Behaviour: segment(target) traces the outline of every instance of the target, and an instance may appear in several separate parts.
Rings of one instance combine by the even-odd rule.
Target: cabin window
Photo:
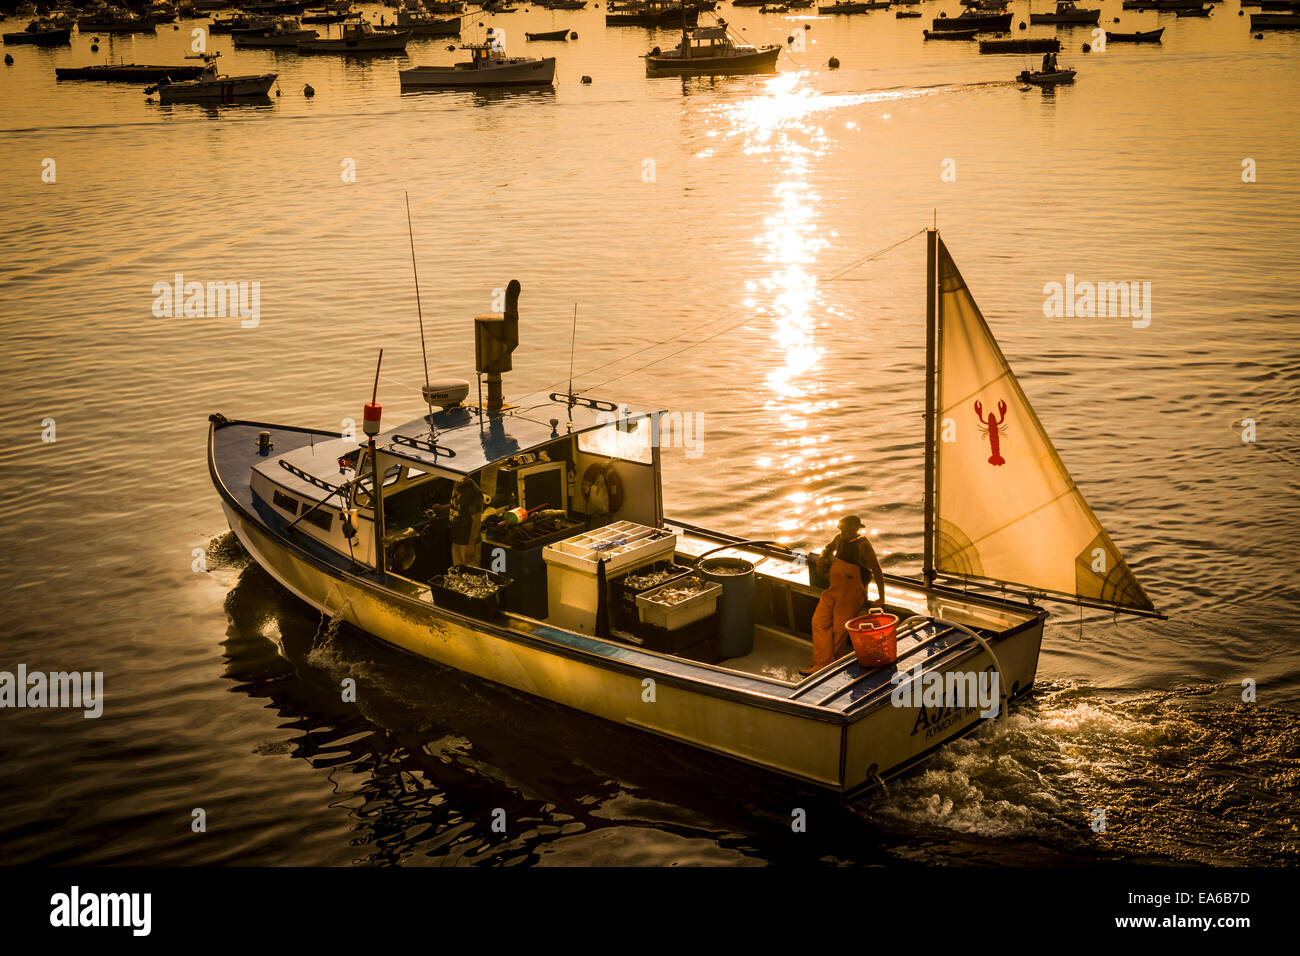
[[[369,474],[358,480],[355,498],[356,503],[362,507],[372,507],[371,492],[373,481],[373,477]],[[394,484],[398,479],[401,469],[401,465],[393,465],[386,470],[383,481],[383,487],[387,488]]]
[[[326,532],[330,531],[332,524],[332,513],[322,508],[318,508],[315,510],[304,513],[302,520],[316,526]]]
[[[637,418],[617,420],[594,430],[580,433],[577,437],[579,450],[586,453],[650,465],[653,461],[653,436],[658,430],[652,416],[642,416]]]
[[[274,505],[292,515],[297,514],[299,504],[298,500],[287,495],[278,490],[274,490],[272,500]]]

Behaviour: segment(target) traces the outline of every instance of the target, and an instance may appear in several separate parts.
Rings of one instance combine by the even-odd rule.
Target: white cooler
[[[658,561],[672,558],[676,548],[676,534],[623,520],[542,548],[543,559],[547,566],[548,594],[548,621],[560,627],[588,634],[595,634],[598,593],[597,582],[597,563],[604,557],[607,581]]]

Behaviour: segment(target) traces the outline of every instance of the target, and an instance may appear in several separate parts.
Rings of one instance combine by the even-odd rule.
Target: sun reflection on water
[[[828,438],[815,423],[838,403],[827,394],[821,376],[823,353],[816,340],[820,301],[816,266],[831,237],[823,230],[822,198],[815,185],[814,168],[832,145],[818,119],[825,113],[856,98],[823,95],[808,87],[803,73],[785,73],[768,81],[762,94],[728,107],[732,136],[742,137],[745,153],[765,155],[776,167],[771,188],[772,212],[764,219],[765,230],[754,238],[759,258],[771,271],[747,285],[746,307],[771,317],[773,349],[763,383],[770,394],[763,405],[778,426],[753,464],[774,476],[783,508],[773,523],[781,540],[789,545],[809,543],[810,536],[834,523],[829,513],[841,500],[831,489],[847,458],[823,455]]]

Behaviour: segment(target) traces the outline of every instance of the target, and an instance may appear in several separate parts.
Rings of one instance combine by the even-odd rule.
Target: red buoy
[[[382,405],[375,400],[364,405],[363,420],[363,428],[365,435],[373,437],[378,435],[381,430]]]

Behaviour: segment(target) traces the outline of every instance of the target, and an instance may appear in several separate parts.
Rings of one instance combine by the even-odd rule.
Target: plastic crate
[[[544,547],[542,556],[548,565],[559,565],[594,576],[597,563],[604,558],[607,576],[629,568],[643,566],[654,561],[672,557],[676,549],[676,537],[674,533],[622,520]]]
[[[722,586],[715,584],[708,584],[697,577],[678,578],[636,596],[636,601],[640,623],[673,631],[715,614],[718,599],[722,593]],[[706,585],[699,593],[674,604],[665,604],[655,598],[660,592],[683,585],[688,581],[695,581]]]
[[[492,594],[484,597],[474,597],[446,587],[444,583],[446,575],[440,575],[430,580],[430,586],[435,605],[462,614],[485,620],[502,614],[504,592],[513,580],[501,574],[484,569],[458,565],[449,569],[447,573],[458,571],[487,579],[497,586]]]
[[[631,570],[616,582],[615,627],[627,631],[635,631],[639,618],[636,596],[667,584],[680,577],[690,574],[692,570],[690,566],[677,564],[671,560],[662,560]],[[637,576],[660,571],[671,572],[669,577],[654,584],[642,586],[635,586],[630,579]]]

